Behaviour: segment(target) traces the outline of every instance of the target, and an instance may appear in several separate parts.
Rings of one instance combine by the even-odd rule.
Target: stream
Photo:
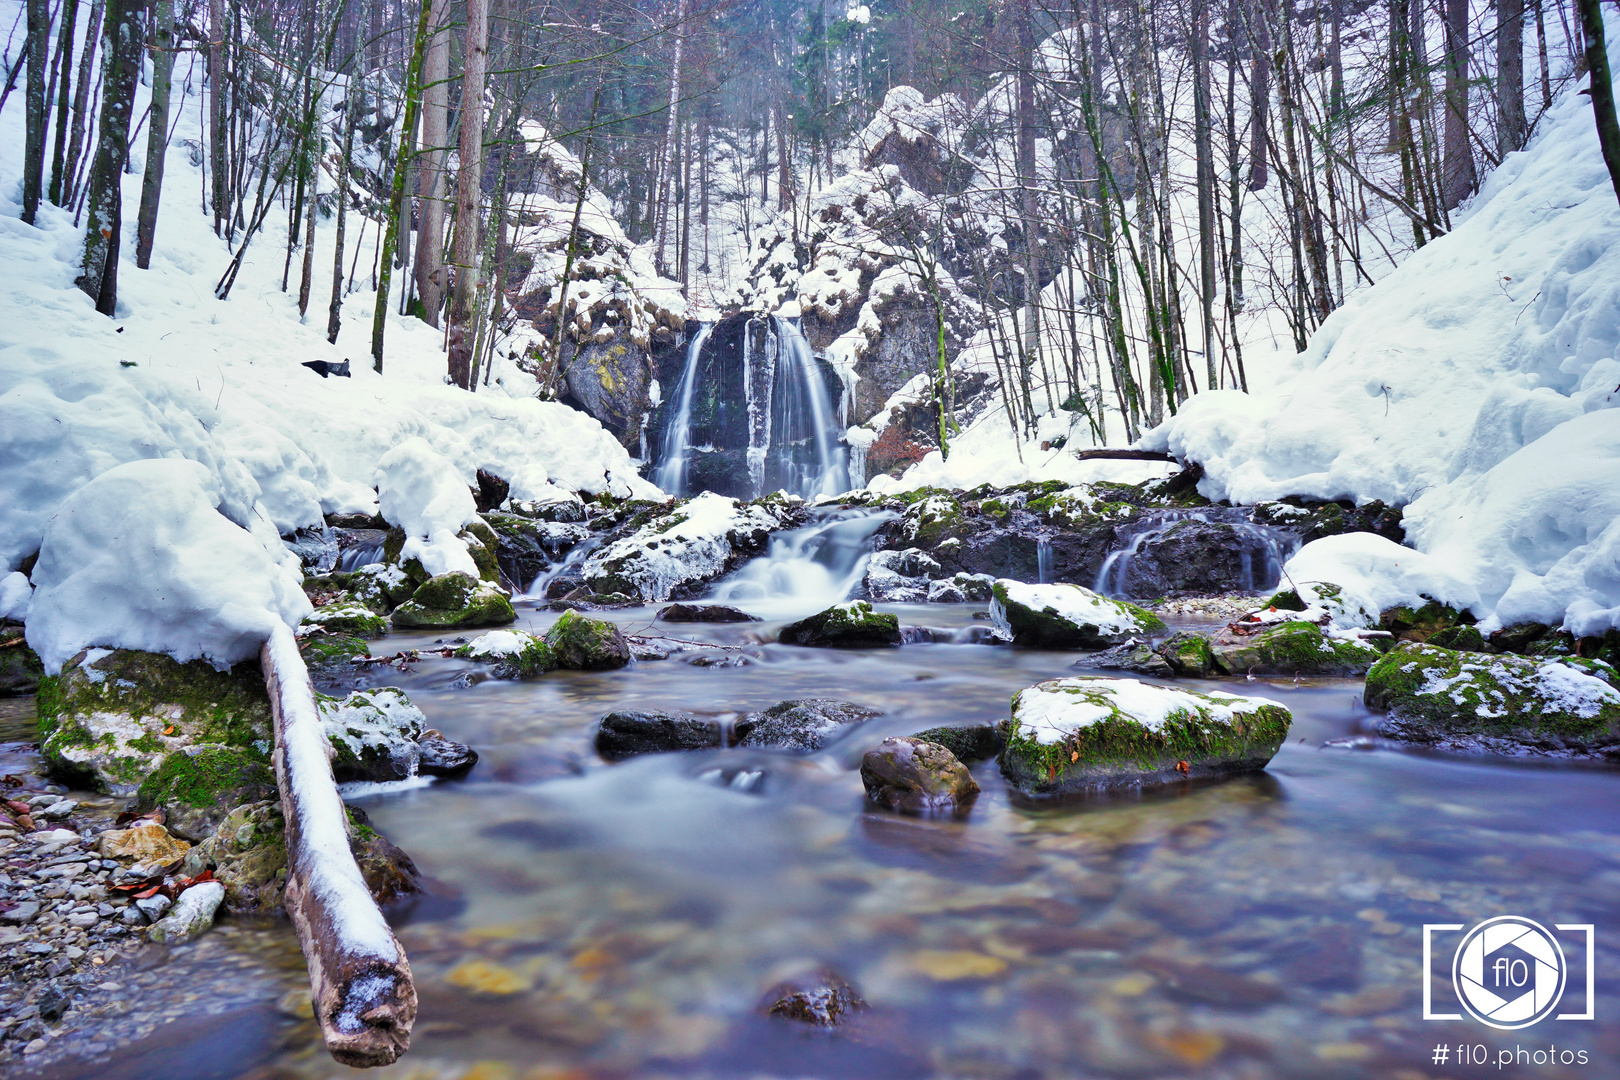
[[[406,672],[378,667],[372,679],[405,688],[435,727],[477,748],[482,761],[464,782],[411,782],[348,792],[433,882],[433,894],[399,916],[421,1001],[411,1053],[379,1076],[481,1080],[682,1077],[1414,1077],[1459,1074],[1430,1067],[1436,1041],[1504,1048],[1552,1044],[1589,1055],[1586,1068],[1510,1067],[1493,1075],[1614,1077],[1620,1056],[1614,917],[1620,889],[1620,777],[1600,769],[1463,760],[1368,745],[1359,680],[1258,681],[1230,689],[1269,695],[1294,711],[1293,733],[1266,773],[1223,782],[1060,806],[1019,805],[990,761],[972,768],[983,792],[965,822],[921,821],[868,809],[857,770],[862,752],[883,738],[942,724],[1003,719],[1015,690],[1074,671],[1075,655],[963,643],[826,651],[766,643],[783,622],[819,608],[859,570],[831,556],[815,572],[791,538],[715,592],[769,621],[726,625],[658,624],[653,606],[597,613],[638,634],[656,630],[706,647],[612,672],[555,672],[527,683],[486,679],[477,664],[428,657]],[[55,1069],[54,1077],[318,1078],[351,1074],[326,1057],[313,1024],[276,1005],[306,982],[289,926],[226,923],[190,947],[150,951],[106,995],[184,994],[197,977],[214,975],[210,1013],[152,1025],[116,1058]],[[1421,1020],[1423,923],[1472,923],[1500,914],[1598,926],[1598,1022],[1545,1022],[1527,1033]],[[811,695],[846,698],[887,712],[828,749],[807,757],[733,748],[604,764],[593,751],[594,724],[608,710],[638,708],[732,715]],[[763,995],[782,978],[820,965],[850,981],[873,1007],[835,1034],[760,1016]],[[983,605],[879,605],[909,624],[965,633]],[[523,600],[518,626],[540,631],[559,616]],[[392,634],[377,651],[431,644],[437,635]],[[817,524],[853,546],[864,522]],[[1448,984],[1452,944],[1436,947],[1436,984]],[[1565,1005],[1585,1007],[1578,971]],[[732,666],[694,666],[692,657],[725,658]]]

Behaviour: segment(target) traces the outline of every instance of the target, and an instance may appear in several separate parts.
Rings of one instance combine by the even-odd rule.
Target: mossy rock
[[[613,623],[584,616],[575,611],[566,611],[545,634],[544,643],[549,649],[556,667],[571,670],[606,670],[624,667],[631,659],[629,647],[620,630]]]
[[[1459,625],[1440,630],[1428,638],[1426,643],[1437,647],[1460,651],[1484,653],[1488,650],[1484,635],[1473,625]]]
[[[1018,646],[1051,649],[1100,649],[1119,644],[1133,636],[1163,631],[1166,624],[1151,612],[1127,602],[1109,599],[1080,586],[1069,584],[1031,585],[1009,579],[998,579],[992,586],[991,615],[999,631]]]
[[[229,810],[206,839],[189,850],[179,872],[190,877],[209,869],[226,888],[223,910],[236,915],[277,915],[282,910],[288,871],[284,820],[279,802],[272,799],[246,803]]]
[[[0,698],[29,695],[36,692],[44,675],[43,666],[38,656],[27,644],[25,638],[25,628],[21,625],[7,625],[0,628]]]
[[[1212,643],[1213,663],[1220,673],[1233,676],[1351,677],[1365,673],[1380,657],[1378,650],[1359,642],[1327,636],[1314,622],[1285,621],[1249,636],[1226,632],[1216,637]]]
[[[331,764],[334,778],[340,781],[389,781],[405,779],[415,774],[420,751],[417,744],[426,727],[425,716],[412,704],[404,691],[394,686],[352,691],[342,700],[317,693],[315,697],[318,712],[333,752]]]
[[[349,590],[353,600],[376,614],[385,615],[409,598],[418,586],[398,565],[379,563],[362,567],[350,576]]]
[[[369,646],[365,639],[357,636],[337,635],[321,635],[300,639],[299,648],[307,666],[311,668],[324,667],[352,661],[369,656]]]
[[[1221,673],[1216,664],[1214,654],[1208,638],[1192,632],[1180,632],[1163,642],[1157,650],[1158,654],[1169,666],[1176,675],[1191,678],[1210,678]]]
[[[508,598],[501,590],[466,573],[457,571],[437,576],[421,584],[408,600],[393,611],[391,620],[396,627],[422,629],[450,629],[508,624],[516,620],[516,614]]]
[[[969,521],[961,502],[951,493],[936,489],[924,489],[920,498],[906,497],[911,501],[902,517],[899,527],[907,545],[930,550],[946,539],[961,539],[969,533]]]
[[[496,630],[485,634],[456,649],[454,654],[457,658],[493,664],[492,672],[497,678],[514,679],[538,677],[558,666],[551,647],[544,638],[514,630]]]
[[[269,761],[272,736],[270,709],[262,674],[256,662],[245,662],[224,673],[202,660],[180,663],[165,655],[129,650],[92,649],[80,653],[65,665],[60,675],[43,679],[36,700],[43,757],[51,771],[63,779],[122,797],[131,796],[166,756],[189,746],[213,744],[236,748],[261,761]]]
[[[302,621],[300,628],[301,633],[307,634],[313,631],[320,631],[330,634],[375,638],[383,636],[387,631],[387,621],[364,604],[353,600],[336,602],[318,607]]]
[[[467,544],[469,553],[478,569],[482,580],[498,583],[501,577],[498,562],[499,540],[496,533],[487,522],[481,519],[475,519],[464,527],[457,537]]]
[[[196,844],[208,838],[232,809],[247,803],[276,798],[275,777],[267,763],[236,748],[216,745],[192,746],[166,756],[160,766],[140,785],[136,797],[136,809],[143,814],[161,806],[165,814],[164,822],[171,832]]]
[[[1026,797],[1039,798],[1125,788],[1135,788],[1263,770],[1285,741],[1291,724],[1290,712],[1275,702],[1219,692],[1202,693],[1141,683],[1137,680],[1081,676],[1043,682],[1014,695],[1006,746],[1000,757],[1001,770],[1015,789]]]
[[[1379,628],[1394,634],[1398,640],[1424,642],[1440,632],[1463,626],[1471,626],[1475,621],[1471,615],[1435,601],[1430,601],[1419,607],[1398,606],[1382,611],[1378,620]]]
[[[948,749],[962,762],[971,763],[995,757],[1001,750],[1004,744],[1005,733],[993,724],[984,723],[962,726],[936,727],[914,733],[909,737],[939,744]]]
[[[1454,751],[1620,761],[1620,672],[1602,661],[1567,658],[1526,658],[1509,655],[1490,656],[1408,641],[1380,660],[1368,673],[1364,698],[1368,707],[1387,713],[1378,730],[1388,737]]]
[[[780,643],[822,647],[888,647],[901,645],[901,636],[897,614],[878,612],[868,601],[856,600],[835,605],[782,628],[778,639]]]

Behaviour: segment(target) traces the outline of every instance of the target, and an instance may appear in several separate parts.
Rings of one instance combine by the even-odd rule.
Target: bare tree
[[[1442,164],[1442,204],[1446,210],[1455,209],[1475,189],[1477,182],[1469,133],[1468,112],[1468,69],[1470,60],[1468,38],[1468,0],[1445,0],[1445,44],[1444,55],[1445,77]]]
[[[429,0],[431,4],[430,35],[423,63],[422,85],[421,149],[418,156],[419,224],[416,269],[416,284],[422,319],[435,328],[440,327],[440,311],[443,301],[443,258],[446,182],[445,165],[447,149],[450,38],[448,27],[449,0]]]
[[[467,0],[467,20],[464,40],[455,241],[452,255],[455,277],[448,336],[448,364],[451,381],[464,389],[473,389],[477,380],[474,368],[474,326],[476,299],[479,291],[481,234],[479,226],[483,168],[484,99],[488,37],[488,0]]]
[[[137,81],[141,66],[142,40],[140,29],[143,0],[108,0],[105,24],[105,57],[100,129],[88,186],[86,228],[80,275],[75,284],[95,300],[97,310],[110,317],[116,309],[117,272],[122,226],[121,178],[128,160],[130,124]]]
[[[1620,124],[1617,120],[1611,73],[1608,63],[1604,25],[1598,0],[1578,0],[1585,43],[1585,60],[1590,76],[1589,89],[1600,146],[1616,195],[1620,199]]]
[[[46,73],[50,59],[49,40],[51,16],[48,0],[26,0],[27,31],[27,62],[25,104],[25,151],[24,156],[22,222],[33,224],[42,196],[44,147],[47,116],[46,87]]]
[[[156,0],[151,39],[153,69],[147,152],[138,220],[136,265],[142,269],[149,269],[159,210],[169,132],[169,117],[174,56],[174,0]]]
[[[1496,0],[1497,56],[1498,153],[1503,155],[1523,147],[1527,132],[1524,99],[1523,40],[1525,0]]]

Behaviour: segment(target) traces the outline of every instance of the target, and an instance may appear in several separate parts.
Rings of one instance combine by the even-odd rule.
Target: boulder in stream
[[[1366,677],[1366,706],[1386,713],[1378,732],[1388,737],[1453,751],[1620,761],[1620,673],[1604,662],[1574,658],[1530,658],[1507,655],[1491,656],[1442,648],[1429,644],[1406,642],[1376,663]]]
[[[1364,673],[1381,657],[1379,651],[1358,638],[1327,633],[1316,623],[1296,619],[1267,623],[1264,628],[1248,634],[1228,628],[1209,643],[1214,665],[1224,675],[1238,676],[1353,677]]]
[[[826,1028],[837,1027],[856,1013],[867,1010],[869,1005],[849,982],[831,971],[819,970],[801,977],[789,980],[775,986],[764,995],[762,1010],[767,1016]]]
[[[569,670],[607,670],[623,667],[631,661],[630,646],[617,626],[610,622],[589,618],[571,610],[564,613],[545,634],[544,642],[549,648],[556,667]]]
[[[1014,695],[1007,744],[1000,757],[1002,772],[1017,791],[1032,798],[1141,787],[1262,770],[1279,750],[1291,726],[1291,714],[1283,706],[1263,698],[1162,687],[1131,679],[1080,676],[1041,682]]]
[[[408,600],[393,611],[391,618],[396,627],[411,629],[449,629],[510,624],[517,617],[506,594],[496,586],[459,570],[428,579],[418,587]]]
[[[680,623],[732,623],[761,621],[759,616],[752,615],[732,606],[710,603],[674,603],[660,610],[657,616],[660,621]]]
[[[513,679],[537,677],[558,666],[551,647],[545,639],[522,631],[501,629],[488,632],[455,649],[455,657],[493,664],[494,677]]]
[[[1135,635],[1164,630],[1164,623],[1149,611],[1122,601],[1112,600],[1073,584],[1030,585],[1009,579],[997,579],[992,588],[991,615],[999,631],[1016,645],[1053,649],[1099,649],[1118,644]]]
[[[225,897],[226,887],[218,881],[204,881],[185,889],[167,914],[147,930],[147,936],[150,941],[161,944],[177,944],[198,937],[212,926],[216,913]]]
[[[471,747],[452,741],[436,729],[430,729],[422,733],[418,743],[418,774],[453,779],[465,776],[478,762],[479,756]]]
[[[904,736],[888,738],[864,756],[859,770],[869,801],[898,812],[922,815],[965,813],[979,794],[979,787],[964,764],[946,746],[926,740]]]
[[[691,595],[695,587],[716,579],[766,548],[771,532],[800,523],[805,516],[802,501],[772,495],[746,503],[708,491],[645,523],[630,536],[617,540],[590,555],[583,567],[583,579],[593,593],[620,593],[639,602],[665,601],[679,595]]]
[[[962,762],[971,763],[995,757],[1003,748],[1005,735],[998,725],[988,723],[968,724],[970,725],[936,727],[913,733],[911,738],[937,743],[948,749]]]
[[[897,615],[877,612],[867,601],[856,600],[838,604],[781,628],[778,639],[780,643],[809,646],[862,648],[896,646],[903,642]]]
[[[602,718],[595,740],[596,751],[606,760],[616,761],[643,754],[673,752],[717,748],[723,744],[723,731],[720,722],[711,718],[701,718],[687,712],[667,712],[623,710],[610,713]]]
[[[298,629],[300,637],[323,634],[375,638],[383,636],[387,630],[387,621],[365,605],[355,600],[342,600],[318,607],[302,621]]]
[[[389,781],[405,779],[416,773],[420,755],[418,743],[424,729],[425,716],[411,702],[403,690],[395,687],[380,687],[354,691],[342,700],[317,694],[315,702],[329,742],[334,752],[331,763],[333,775],[339,782],[358,781]]]
[[[165,825],[173,834],[196,844],[210,836],[230,811],[242,804],[276,797],[275,777],[268,763],[235,747],[203,744],[184,748],[168,755],[138,789],[134,810],[142,814],[161,808]]]
[[[756,748],[774,748],[809,752],[819,750],[855,726],[882,713],[865,706],[832,699],[802,699],[781,702],[761,712],[749,714],[735,723],[733,732],[737,745]]]

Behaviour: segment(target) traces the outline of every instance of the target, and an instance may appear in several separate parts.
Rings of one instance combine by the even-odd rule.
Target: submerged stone
[[[564,613],[545,634],[544,642],[549,649],[556,667],[571,670],[605,670],[623,667],[631,661],[630,646],[617,626],[610,622],[589,618],[571,610]]]
[[[410,598],[393,611],[391,618],[394,625],[401,628],[448,629],[509,624],[516,620],[516,615],[506,594],[497,587],[463,572],[451,572],[426,580],[412,593]]]
[[[836,605],[783,627],[778,637],[779,643],[809,646],[862,648],[896,646],[903,642],[897,615],[877,612],[867,601],[855,600]]]
[[[1403,643],[1368,672],[1365,695],[1366,706],[1387,713],[1378,729],[1384,736],[1453,751],[1610,760],[1620,760],[1620,673],[1604,662],[1571,658],[1528,658],[1509,655],[1493,656],[1445,649],[1429,644]]]
[[[166,915],[147,930],[148,941],[163,944],[174,944],[198,937],[212,926],[217,911],[225,897],[225,888],[219,881],[206,881],[187,888]]]
[[[966,812],[981,790],[965,766],[948,748],[937,743],[910,737],[892,737],[864,755],[860,769],[861,776],[869,801],[899,812],[923,815]]]
[[[1129,603],[1108,599],[1090,590],[1071,584],[1031,585],[1009,579],[998,579],[992,587],[991,615],[999,631],[1016,645],[1052,649],[1099,649],[1118,644],[1135,635],[1164,630],[1164,622],[1150,612]]]
[[[749,714],[736,723],[733,734],[739,746],[784,749],[809,752],[822,749],[854,726],[881,714],[879,710],[856,704],[832,699],[802,699],[781,702],[762,712]]]
[[[1015,695],[1006,746],[1000,757],[1002,771],[1012,786],[1026,796],[1054,796],[1121,788],[1134,788],[1262,770],[1285,741],[1291,722],[1291,713],[1276,702],[1215,691],[1206,693],[1155,686],[1132,679],[1080,676],[1042,682]]]
[[[697,717],[688,712],[613,711],[602,718],[595,740],[596,751],[606,760],[615,761],[643,754],[696,750],[720,747],[723,741],[722,726],[717,720]]]
[[[418,742],[419,757],[417,770],[418,774],[453,779],[463,777],[478,763],[479,755],[471,747],[452,741],[435,728],[424,731]]]
[[[868,1009],[869,1005],[849,982],[831,971],[819,970],[803,977],[786,981],[769,990],[764,996],[763,1012],[770,1017],[827,1028],[837,1027],[857,1013]]]

